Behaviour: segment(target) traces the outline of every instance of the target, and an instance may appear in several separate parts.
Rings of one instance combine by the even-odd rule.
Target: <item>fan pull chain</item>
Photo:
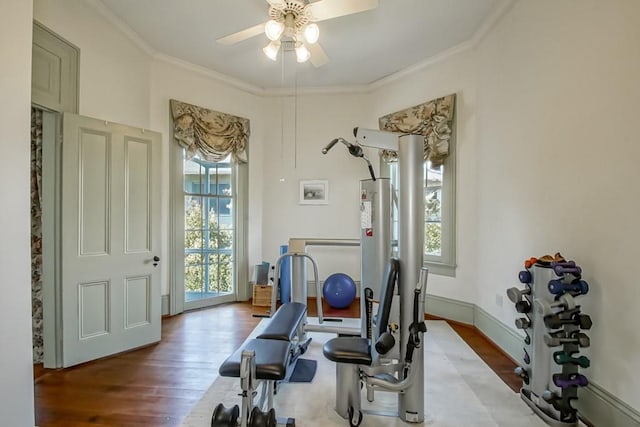
[[[298,102],[297,91],[298,83],[297,76],[298,78],[297,67],[294,63],[294,169],[298,168],[297,167],[297,117],[298,107],[297,109]]]

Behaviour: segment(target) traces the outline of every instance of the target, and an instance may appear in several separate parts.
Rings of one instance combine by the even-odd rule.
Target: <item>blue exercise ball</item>
[[[325,280],[322,291],[324,298],[331,307],[339,309],[348,307],[355,300],[357,289],[355,283],[349,275],[342,273],[334,273]]]

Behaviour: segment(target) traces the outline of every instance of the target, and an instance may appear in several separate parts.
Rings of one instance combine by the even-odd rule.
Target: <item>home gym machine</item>
[[[391,246],[392,190],[389,178],[376,178],[370,163],[362,153],[362,148],[346,142],[340,138],[333,141],[323,150],[325,154],[340,140],[351,147],[348,152],[364,158],[367,162],[372,178],[360,181],[360,211],[361,233],[360,240],[350,239],[290,238],[288,244],[288,252],[282,255],[275,263],[274,277],[279,277],[282,261],[286,258],[291,258],[291,300],[295,302],[307,303],[307,261],[311,262],[316,289],[316,299],[318,324],[305,324],[305,331],[336,333],[343,335],[366,336],[365,302],[367,298],[379,301],[381,297],[380,290],[383,279],[385,265],[391,256]],[[318,277],[316,261],[307,252],[308,246],[319,246],[346,247],[361,246],[361,288],[360,292],[361,310],[361,323],[359,327],[347,327],[335,321],[341,319],[324,319],[322,304],[322,287]],[[391,322],[396,326],[399,322],[398,304],[394,304],[390,316]],[[274,313],[276,309],[276,292],[272,292],[270,313]],[[365,295],[368,288],[370,293]]]
[[[427,278],[427,270],[423,268],[424,210],[423,137],[416,135],[399,135],[387,132],[357,128],[353,131],[357,141],[354,145],[340,138],[331,142],[326,148],[325,152],[338,142],[344,143],[352,155],[363,158],[361,146],[399,152],[399,186],[398,209],[399,230],[398,243],[398,259],[386,259],[380,264],[386,268],[381,285],[381,294],[378,315],[373,320],[371,315],[370,292],[365,289],[367,313],[367,330],[371,330],[368,321],[374,320],[376,331],[374,336],[333,338],[324,345],[323,352],[328,359],[336,362],[336,411],[354,427],[362,422],[361,399],[361,386],[365,384],[367,401],[374,402],[376,390],[398,393],[398,410],[396,415],[405,422],[419,423],[424,421],[424,349],[422,345],[422,337],[426,329],[424,321],[424,296]],[[394,297],[398,300],[399,322],[395,323],[389,319]],[[369,234],[366,218],[361,218],[365,234]],[[385,243],[390,246],[390,239]],[[395,357],[394,349],[398,350]]]
[[[554,256],[546,255],[540,258],[531,258],[525,261],[525,269],[519,273],[519,281],[525,286],[523,290],[515,287],[507,289],[507,296],[515,305],[517,311],[525,316],[515,320],[516,327],[525,332],[524,365],[516,368],[515,373],[523,379],[521,398],[551,427],[578,427],[578,417],[576,409],[572,406],[572,402],[578,399],[578,388],[588,385],[587,377],[579,373],[579,368],[588,368],[591,362],[585,355],[577,356],[581,349],[590,346],[590,338],[581,330],[589,330],[592,325],[591,317],[581,312],[580,306],[576,304],[576,297],[587,294],[589,286],[582,278],[582,269],[573,261],[566,261],[559,253]]]

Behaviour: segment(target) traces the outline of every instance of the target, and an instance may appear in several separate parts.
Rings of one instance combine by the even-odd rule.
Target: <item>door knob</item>
[[[160,260],[161,259],[157,256],[154,256],[153,259],[153,265],[154,267],[158,265],[158,263]]]

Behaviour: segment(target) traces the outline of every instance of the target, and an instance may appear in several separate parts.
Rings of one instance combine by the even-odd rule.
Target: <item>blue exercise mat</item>
[[[303,359],[301,358],[296,361],[296,365],[289,379],[289,382],[311,382],[315,375],[317,368],[317,360]]]

